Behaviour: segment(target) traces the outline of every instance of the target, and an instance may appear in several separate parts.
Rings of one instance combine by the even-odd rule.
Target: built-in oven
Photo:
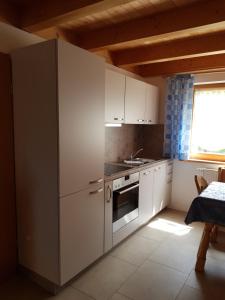
[[[138,217],[139,211],[138,207],[139,205],[139,172],[137,172],[117,179],[113,181],[113,232],[117,231]]]

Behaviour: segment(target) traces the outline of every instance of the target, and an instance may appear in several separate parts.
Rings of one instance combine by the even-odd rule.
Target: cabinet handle
[[[136,120],[139,122],[144,122],[146,120],[141,119]]]
[[[135,185],[121,191],[117,191],[118,194],[121,195],[136,188],[139,187],[139,183],[137,184],[135,184]]]
[[[115,116],[114,120],[123,121],[125,119],[116,117]]]
[[[99,190],[89,192],[89,194],[92,194],[90,195],[100,193],[103,191],[103,188],[102,188],[98,189]]]
[[[103,178],[99,178],[99,179],[91,181],[89,181],[89,184],[101,183],[103,180]]]
[[[105,201],[108,203],[110,203],[111,198],[112,194],[112,191],[109,185],[107,188],[108,196],[109,196],[107,200]]]

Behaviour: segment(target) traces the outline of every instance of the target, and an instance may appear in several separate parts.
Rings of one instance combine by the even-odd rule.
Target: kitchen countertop
[[[111,164],[122,166],[126,166],[128,167],[130,166],[130,169],[129,169],[115,173],[109,176],[105,175],[104,178],[105,182],[108,182],[121,177],[134,173],[139,172],[148,168],[156,166],[164,162],[171,161],[172,161],[172,159],[166,158],[161,158],[154,161],[137,166],[132,166],[124,163],[120,163],[110,162],[108,163]]]

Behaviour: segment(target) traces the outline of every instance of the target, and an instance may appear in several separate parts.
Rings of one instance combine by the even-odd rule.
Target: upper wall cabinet
[[[125,75],[116,72],[111,70],[106,69],[106,79],[105,100],[105,122],[108,123],[124,123],[124,108],[125,86]]]
[[[128,77],[126,77],[126,82],[125,105],[125,123],[130,124],[156,124],[158,121],[158,88],[152,85],[146,83],[142,81]]]
[[[125,123],[130,124],[144,124],[145,122],[145,114],[146,92],[146,83],[136,79],[128,77],[126,77],[126,83],[125,104]]]
[[[159,102],[158,104],[159,95],[158,88],[155,86],[148,84],[146,84],[146,98],[145,117],[145,124],[157,124],[158,122],[158,112]]]

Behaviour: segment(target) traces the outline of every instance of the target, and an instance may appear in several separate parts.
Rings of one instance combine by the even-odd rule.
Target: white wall
[[[201,173],[196,169],[200,168],[213,169],[217,170],[219,166],[218,164],[206,163],[199,162],[185,161],[174,160],[173,178],[172,185],[172,191],[170,207],[179,210],[183,211],[187,211],[191,204],[193,199],[197,196],[197,191],[194,180],[194,175],[201,175]],[[218,175],[214,172],[209,171],[209,176],[204,176],[209,184],[211,180],[216,180]],[[212,174],[212,179],[210,175],[210,174]]]
[[[0,52],[7,53],[8,53],[18,48],[23,47],[44,41],[44,39],[37,36],[29,33],[7,24],[0,22]]]
[[[216,72],[212,73],[208,73],[196,74],[195,77],[195,83],[201,84],[208,83],[216,83],[225,82],[225,72],[219,72],[215,73]]]

